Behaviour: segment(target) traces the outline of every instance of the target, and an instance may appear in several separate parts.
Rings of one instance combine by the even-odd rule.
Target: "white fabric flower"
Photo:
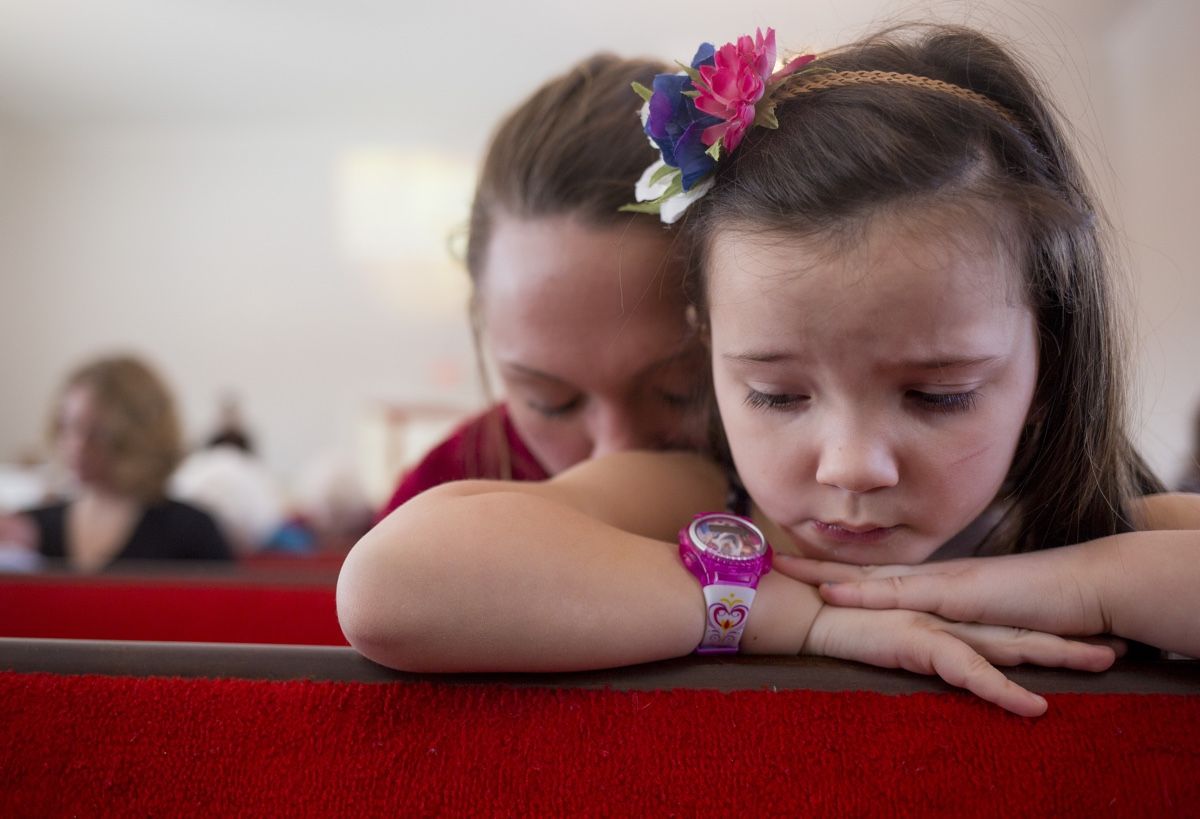
[[[672,224],[677,221],[687,208],[706,194],[714,184],[714,180],[710,177],[688,191],[674,195],[663,202],[660,209],[660,219],[665,224]]]
[[[688,191],[675,194],[661,203],[659,213],[661,221],[665,224],[674,224],[689,206],[707,193],[713,185],[713,179],[709,177]],[[660,158],[645,170],[635,186],[635,197],[638,202],[652,202],[664,195],[677,175],[667,173],[652,183],[651,179],[667,164]]]

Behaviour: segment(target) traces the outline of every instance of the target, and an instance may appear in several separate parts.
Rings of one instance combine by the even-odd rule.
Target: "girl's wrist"
[[[754,605],[741,641],[741,652],[753,654],[796,655],[805,650],[814,623],[824,604],[815,588],[776,572],[770,572],[761,579]]]

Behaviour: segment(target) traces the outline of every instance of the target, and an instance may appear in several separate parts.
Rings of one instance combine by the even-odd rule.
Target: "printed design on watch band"
[[[713,640],[723,641],[730,631],[739,628],[744,623],[749,611],[745,601],[734,594],[728,594],[708,607],[710,633],[706,642]]]

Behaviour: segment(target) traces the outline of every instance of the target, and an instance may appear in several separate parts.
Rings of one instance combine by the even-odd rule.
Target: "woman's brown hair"
[[[779,129],[753,128],[741,146],[717,168],[715,187],[689,212],[686,225],[696,240],[698,276],[690,280],[696,305],[703,311],[705,259],[715,233],[728,227],[851,242],[879,215],[950,206],[963,218],[986,219],[1017,260],[1024,275],[1025,296],[1037,321],[1040,348],[1039,375],[1033,406],[1002,494],[1010,509],[985,546],[990,551],[1024,551],[1090,540],[1130,528],[1128,499],[1162,487],[1133,448],[1127,433],[1124,334],[1109,265],[1098,229],[1102,219],[1053,111],[1029,71],[993,39],[971,30],[946,25],[894,28],[819,57],[806,72],[788,79],[776,109]],[[865,82],[808,89],[804,83],[848,72],[881,71],[932,79],[981,95],[994,105],[916,82]]]
[[[640,102],[630,87],[634,81],[649,85],[656,74],[670,70],[663,63],[642,59],[622,59],[610,54],[596,54],[546,82],[500,122],[490,142],[472,204],[466,254],[467,268],[476,284],[481,274],[498,214],[527,219],[572,214],[591,224],[606,226],[634,221],[656,226],[656,218],[618,212],[628,201],[635,182],[656,157],[639,123]]]
[[[182,434],[173,398],[164,382],[152,368],[138,358],[123,355],[103,358],[85,364],[70,374],[61,391],[51,422],[51,439],[58,435],[58,408],[65,393],[79,387],[89,390],[98,416],[100,440],[111,458],[113,489],[147,503],[162,499],[166,485],[182,454]]]

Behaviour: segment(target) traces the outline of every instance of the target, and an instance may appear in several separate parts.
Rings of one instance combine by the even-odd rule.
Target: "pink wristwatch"
[[[701,583],[706,603],[706,620],[704,636],[696,651],[700,653],[736,653],[755,596],[759,579],[770,570],[772,554],[771,548],[761,530],[749,519],[729,512],[699,514],[679,534],[679,552],[685,567],[694,574]]]

